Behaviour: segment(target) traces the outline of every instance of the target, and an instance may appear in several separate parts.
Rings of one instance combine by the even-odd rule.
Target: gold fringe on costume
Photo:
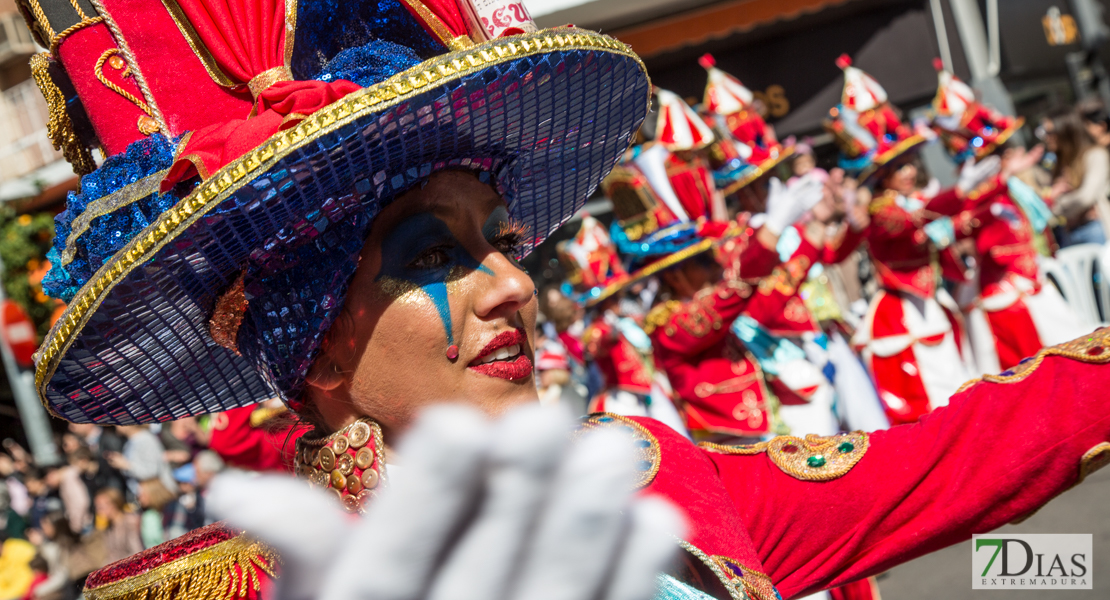
[[[82,176],[96,170],[96,165],[89,149],[82,144],[76,133],[66,110],[65,97],[52,79],[48,71],[50,60],[50,53],[40,53],[33,56],[30,61],[32,75],[47,102],[49,113],[47,128],[47,134],[54,148],[61,151],[66,161],[70,163],[77,174]]]
[[[86,600],[221,600],[247,597],[249,591],[259,592],[261,586],[260,571],[271,577],[276,577],[274,567],[279,561],[277,554],[267,546],[244,535],[239,535],[134,576],[84,590]]]

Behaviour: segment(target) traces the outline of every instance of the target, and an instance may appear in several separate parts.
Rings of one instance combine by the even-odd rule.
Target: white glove
[[[276,581],[280,600],[488,600],[649,600],[655,591],[656,574],[668,566],[684,528],[681,513],[666,501],[632,495],[634,453],[628,435],[603,429],[585,434],[577,443],[570,443],[571,421],[565,412],[533,406],[523,407],[492,423],[472,409],[445,405],[428,410],[399,445],[405,464],[361,519],[345,515],[333,499],[299,481],[276,476],[223,475],[214,482],[207,500],[210,512],[276,548],[283,560],[283,575]]]
[[[789,187],[784,186],[781,181],[776,178],[770,179],[765,225],[773,234],[780,235],[788,227],[794,223],[808,210],[818,203],[823,196],[825,184],[812,175],[807,175],[800,178]]]
[[[961,168],[956,186],[961,193],[966,194],[975,189],[981,184],[989,178],[1001,171],[1001,160],[997,155],[993,155],[977,162],[973,159],[969,159]]]

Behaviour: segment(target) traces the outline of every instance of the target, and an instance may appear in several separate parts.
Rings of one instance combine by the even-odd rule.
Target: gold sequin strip
[[[198,600],[203,599],[245,597],[249,587],[256,592],[261,589],[259,570],[275,578],[274,565],[280,561],[277,553],[267,546],[244,535],[240,535],[140,574],[95,588],[83,590],[86,600]]]
[[[661,454],[658,441],[652,433],[638,423],[619,415],[608,413],[593,414],[583,423],[579,430],[578,435],[594,430],[603,429],[614,429],[627,431],[631,436],[636,449],[637,473],[634,489],[639,489],[651,483],[659,471],[661,460]]]
[[[792,436],[778,436],[766,442],[748,445],[725,445],[710,443],[702,443],[698,446],[713,453],[740,455],[753,455],[766,452],[771,461],[784,472],[802,481],[828,481],[843,476],[862,459],[869,446],[869,437],[866,432],[857,431],[850,433],[828,436],[807,435],[804,439]]]
[[[158,191],[161,181],[170,170],[166,169],[152,174],[122,188],[106,196],[97,199],[89,203],[87,207],[73,222],[71,231],[66,239],[65,246],[61,255],[61,262],[63,266],[69,264],[74,259],[76,252],[76,242],[89,228],[93,220],[116,211],[137,201],[145,198]]]
[[[370,112],[383,111],[423,92],[428,86],[445,84],[487,67],[533,55],[556,51],[582,50],[604,51],[630,58],[646,73],[646,67],[630,47],[614,39],[597,33],[569,28],[559,28],[494,40],[464,51],[453,52],[434,58],[361,91],[355,92],[315,113],[294,127],[276,134],[258,147],[220,169],[116,253],[80,290],[51,330],[36,356],[36,386],[43,404],[49,409],[45,387],[65,352],[109,292],[132,270],[146,261],[215,206],[288,154]],[[650,103],[650,90],[644,97],[645,106]]]

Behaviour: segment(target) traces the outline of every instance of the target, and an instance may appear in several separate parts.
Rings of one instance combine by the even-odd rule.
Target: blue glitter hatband
[[[440,57],[331,105],[220,170],[120,249],[80,290],[41,348],[36,374],[37,388],[53,411],[70,421],[121,424],[163,421],[247,405],[276,394],[295,402],[321,340],[341,309],[354,262],[372,220],[394,197],[440,168],[464,168],[491,173],[514,218],[529,226],[534,236],[525,242],[525,253],[578,210],[630,144],[631,136],[646,114],[650,86],[643,65],[623,44],[591,32],[565,28],[499,40]],[[239,336],[239,355],[214,343],[207,327],[216,300],[242,272],[250,301]]]

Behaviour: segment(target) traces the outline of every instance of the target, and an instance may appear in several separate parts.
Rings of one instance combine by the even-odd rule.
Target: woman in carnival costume
[[[1007,178],[993,177],[969,194],[965,208],[953,218],[956,238],[973,238],[976,250],[976,276],[969,301],[960,300],[967,315],[968,331],[978,371],[990,373],[1013,367],[1022,359],[1046,346],[1061,343],[1082,333],[1083,326],[1054,286],[1045,281],[1038,267],[1037,241],[1048,228],[1052,213],[1038,194],[1015,173]],[[933,103],[935,114],[933,126],[957,165],[995,155],[1013,155],[1011,161],[1032,165],[1041,156],[1038,150],[1027,153],[1022,149],[1008,146],[1007,142],[1023,123],[1023,119],[1007,117],[979,103],[970,87],[946,70],[938,59],[938,91]]]
[[[605,228],[593,217],[585,216],[579,230],[572,239],[559,244],[558,253],[572,287],[590,315],[582,339],[587,358],[598,367],[605,387],[589,401],[589,412],[608,412],[626,416],[648,416],[665,423],[684,435],[688,435],[670,397],[670,387],[664,375],[656,371],[651,342],[634,315],[625,314],[621,302],[623,290],[640,279],[633,279],[625,269],[615,246]],[[620,185],[614,186],[610,173],[606,193],[621,195],[624,190]]]
[[[915,427],[741,446],[698,447],[655,420],[596,415],[582,426],[599,432],[572,446],[560,419],[540,409],[519,408],[492,425],[484,418],[536,400],[531,361],[536,302],[533,284],[514,261],[575,212],[625,150],[646,111],[649,85],[642,65],[625,45],[574,27],[532,32],[518,5],[488,13],[447,1],[390,3],[149,1],[32,2],[28,21],[54,55],[36,60],[36,75],[55,111],[54,137],[77,160],[86,155],[64,109],[82,104],[108,157],[59,217],[50,291],[69,303],[38,354],[36,385],[47,407],[72,422],[149,423],[237,407],[277,395],[314,425],[297,445],[298,472],[326,495],[290,479],[229,480],[213,489],[210,506],[271,543],[270,547],[225,524],[205,528],[93,573],[85,586],[87,598],[214,598],[275,595],[285,598],[647,598],[658,580],[660,597],[775,600],[847,583],[1028,514],[1106,461],[1110,421],[1097,389],[1110,355],[1105,332],[1045,351],[1015,371],[971,385]],[[659,579],[679,518],[660,496],[684,513],[679,560]],[[78,93],[69,103],[55,82],[64,75]],[[463,405],[415,414],[447,397]],[[982,448],[993,443],[1008,450],[983,461]],[[347,519],[339,507],[368,513],[360,520]],[[275,591],[270,577],[280,559],[282,575]],[[1046,394],[1061,410],[1041,411]]]
[[[878,83],[843,57],[838,62],[844,70],[845,82],[841,104],[831,110],[827,128],[833,132],[844,154],[841,165],[861,171],[858,180],[874,188],[869,207],[871,219],[865,236],[881,288],[871,301],[868,311],[851,343],[861,350],[892,424],[911,423],[938,406],[943,406],[971,372],[970,350],[957,304],[940,284],[941,276],[957,282],[966,279],[965,268],[953,251],[955,236],[951,217],[963,209],[967,195],[998,171],[998,160],[965,164],[956,187],[930,196],[917,187],[916,153],[929,139],[900,122]]]

